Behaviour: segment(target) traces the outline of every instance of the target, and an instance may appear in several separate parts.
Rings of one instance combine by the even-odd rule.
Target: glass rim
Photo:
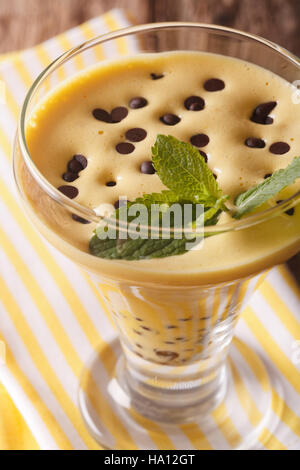
[[[241,31],[237,29],[211,24],[197,22],[162,22],[158,23],[150,23],[123,28],[115,31],[99,35],[72,48],[59,56],[53,61],[40,73],[31,86],[27,93],[23,103],[18,123],[16,141],[18,142],[21,153],[26,165],[32,176],[49,197],[69,211],[92,222],[99,223],[104,221],[110,224],[110,219],[105,216],[98,215],[95,210],[89,208],[67,197],[48,181],[45,176],[41,173],[33,161],[26,143],[26,123],[27,111],[33,97],[48,76],[59,67],[77,55],[93,47],[106,42],[135,34],[154,31],[185,28],[198,29],[231,35],[241,39],[249,39],[259,43],[271,49],[290,61],[294,65],[300,69],[300,59],[289,51],[273,42],[257,35]],[[300,200],[300,190],[291,196],[283,200],[275,205],[264,210],[244,217],[240,219],[233,219],[229,222],[204,227],[201,232],[205,233],[222,233],[230,231],[242,230],[266,221],[283,213],[290,208],[296,205]]]

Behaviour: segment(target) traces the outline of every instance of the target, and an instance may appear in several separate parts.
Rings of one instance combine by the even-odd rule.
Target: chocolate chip
[[[127,131],[125,135],[126,139],[127,139],[132,142],[137,142],[141,141],[145,139],[147,135],[147,132],[142,128],[132,128]]]
[[[269,149],[271,153],[275,154],[280,155],[287,153],[290,149],[290,145],[284,142],[276,142],[272,144]]]
[[[250,137],[245,140],[245,145],[251,148],[264,148],[266,144],[265,143],[262,139],[257,138],[253,137]]]
[[[63,193],[63,194],[71,199],[74,199],[79,193],[78,189],[76,187],[69,185],[63,185],[59,187],[58,186],[58,190]]]
[[[135,344],[138,348],[143,349],[143,346],[138,343]]]
[[[82,169],[85,169],[87,167],[88,163],[87,158],[81,154],[77,154],[73,156],[73,160],[74,159],[80,163],[82,167]]]
[[[115,148],[116,148],[117,152],[121,154],[129,154],[133,152],[135,148],[133,144],[126,142],[120,142],[122,143],[118,143]]]
[[[276,107],[277,103],[276,101],[269,101],[271,102],[267,102],[259,104],[255,109],[255,114],[263,117],[268,116],[271,111]]]
[[[200,150],[199,151],[199,152],[203,157],[206,163],[208,162],[208,157],[206,153],[204,151]]]
[[[131,99],[129,103],[130,108],[135,109],[141,108],[146,106],[148,103],[148,102],[145,98],[141,97],[135,97]]]
[[[263,124],[271,124],[273,123],[273,119],[269,116],[268,116],[271,111],[276,107],[277,103],[278,102],[272,101],[270,102],[262,103],[257,106],[254,110],[250,119],[254,122],[256,123]]]
[[[167,329],[173,329],[178,328],[176,325],[167,325]]]
[[[262,124],[268,125],[273,123],[274,121],[272,117],[268,116],[267,116],[264,123]]]
[[[152,331],[151,328],[150,328],[146,326],[141,326],[141,328],[147,331]]]
[[[169,113],[166,114],[160,117],[161,122],[165,123],[164,124],[172,126],[177,124],[181,120],[179,116]]]
[[[113,123],[117,123],[121,121],[128,116],[128,109],[125,107],[117,107],[113,109],[111,113],[111,119]]]
[[[193,143],[191,144],[197,147],[202,147],[206,146],[209,142],[210,139],[209,138],[206,134],[196,134],[190,138],[190,142]]]
[[[126,205],[128,203],[124,200],[122,199],[118,199],[120,200],[117,200],[114,204],[115,209],[117,209]]]
[[[62,176],[63,180],[67,182],[72,182],[74,181],[79,177],[77,173],[75,173],[68,171],[69,172],[65,172]]]
[[[289,209],[286,211],[285,212],[287,215],[292,216],[294,215],[295,210],[296,209],[292,208],[290,209]],[[283,200],[279,200],[275,202],[278,204],[281,204],[279,203],[283,202]]]
[[[91,222],[81,217],[76,215],[77,214],[72,214],[72,218],[73,220],[82,224],[90,224]]]
[[[74,159],[73,158],[70,162],[69,160],[67,167],[70,172],[77,173],[83,170],[83,168],[80,162]]]
[[[116,186],[117,183],[114,181],[108,181],[107,183],[106,181],[106,186],[111,187]]]
[[[98,108],[95,108],[92,113],[95,119],[96,119],[103,122],[110,123],[112,122],[111,116],[106,110]]]
[[[192,317],[189,317],[185,318],[180,318],[179,321],[184,322],[192,320]]]
[[[179,354],[173,351],[165,351],[155,350],[156,355],[160,357],[164,357],[170,360],[177,359],[175,358],[179,357]]]
[[[204,109],[204,106],[202,106],[198,103],[192,103],[189,108],[190,111],[198,111]]]
[[[165,341],[164,344],[170,344],[168,345],[172,344],[175,344],[175,342],[171,341]]]
[[[142,335],[142,333],[137,330],[133,329],[133,332],[138,335]]]
[[[225,88],[225,84],[223,80],[215,78],[211,78],[213,79],[209,79],[204,83],[204,87],[206,91],[213,92],[219,91]]]
[[[150,75],[153,80],[157,80],[163,78],[164,76],[164,74],[160,74],[152,73]]]
[[[264,175],[264,179],[266,179],[272,176],[272,173],[268,173]]]
[[[184,105],[186,109],[193,111],[197,111],[202,110],[205,106],[205,102],[201,97],[197,96],[190,96],[184,101]]]
[[[146,161],[141,164],[140,169],[141,173],[146,174],[155,174],[156,171],[152,163],[152,161]]]

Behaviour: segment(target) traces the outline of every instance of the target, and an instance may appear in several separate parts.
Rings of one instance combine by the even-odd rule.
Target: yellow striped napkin
[[[23,449],[98,449],[99,447],[88,434],[80,418],[77,403],[77,390],[79,378],[84,365],[96,347],[108,348],[112,358],[115,353],[111,343],[115,337],[115,330],[105,314],[105,305],[90,278],[43,240],[27,220],[17,202],[11,167],[12,142],[14,137],[16,122],[25,93],[36,75],[53,59],[65,50],[93,36],[128,25],[128,19],[121,10],[113,10],[101,17],[92,20],[36,47],[5,59],[0,64],[0,302],[0,444],[0,449],[16,448]],[[237,336],[260,355],[278,387],[273,389],[272,415],[279,420],[275,429],[263,428],[255,447],[259,449],[300,449],[300,292],[285,266],[271,270],[246,307],[237,328]],[[240,422],[233,422],[228,419],[218,423],[218,410],[212,415],[218,427],[218,439],[214,442],[204,437],[199,443],[189,428],[179,427],[176,437],[171,439],[165,431],[163,438],[158,438],[155,432],[149,430],[148,437],[131,436],[130,448],[139,448],[146,443],[151,449],[201,449],[232,448],[241,437]],[[249,426],[254,426],[264,411],[248,392],[246,385],[238,382],[238,377],[234,376],[236,388],[236,406],[240,407],[241,418],[249,421]],[[233,347],[258,387],[262,386],[251,355],[236,342]],[[104,415],[99,417],[118,443],[118,427],[108,422]],[[246,406],[250,399],[255,404],[255,415],[246,416]],[[103,364],[103,388],[109,376]]]

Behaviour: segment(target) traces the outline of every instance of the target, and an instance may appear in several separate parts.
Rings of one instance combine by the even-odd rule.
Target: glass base
[[[84,421],[90,433],[101,446],[107,449],[129,450],[134,449],[198,450],[213,449],[250,449],[262,444],[264,439],[270,436],[270,431],[274,430],[279,420],[271,411],[272,399],[272,388],[267,370],[259,357],[241,341],[234,337],[227,360],[218,377],[218,392],[193,401],[189,400],[189,407],[186,406],[185,393],[180,391],[175,400],[170,400],[171,406],[166,397],[159,402],[148,399],[135,392],[126,380],[124,359],[119,345],[119,360],[114,359],[108,349],[104,347],[93,356],[82,374],[79,390],[79,406]],[[113,344],[113,350],[118,352],[118,343]]]

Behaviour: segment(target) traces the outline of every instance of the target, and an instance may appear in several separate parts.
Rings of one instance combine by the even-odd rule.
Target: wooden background
[[[110,8],[119,7],[127,9],[135,18],[138,23],[178,20],[187,21],[198,21],[230,26],[257,34],[274,41],[300,56],[300,41],[299,37],[300,23],[300,0],[0,0],[0,54],[18,49],[29,47],[51,37],[92,17],[99,15]],[[289,264],[300,283],[300,254],[291,260]]]
[[[111,8],[116,7],[125,8],[134,15],[138,23],[174,20],[200,21],[230,26],[261,35],[274,41],[287,48],[296,54],[300,55],[300,42],[299,38],[300,20],[300,0],[0,0],[0,53],[20,48],[29,47],[92,17],[98,15]]]

